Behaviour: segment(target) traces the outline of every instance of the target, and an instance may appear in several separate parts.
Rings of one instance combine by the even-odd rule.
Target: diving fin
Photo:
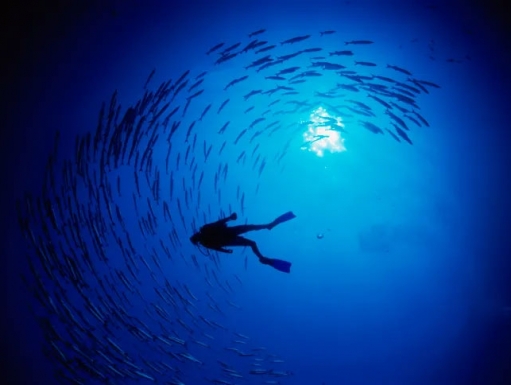
[[[270,261],[269,265],[278,270],[282,272],[289,273],[290,273],[290,270],[292,263],[287,261],[276,259],[270,259],[271,263]]]
[[[293,213],[293,212],[290,211],[278,217],[268,225],[268,229],[270,229],[270,230],[277,225],[290,220],[296,217]]]

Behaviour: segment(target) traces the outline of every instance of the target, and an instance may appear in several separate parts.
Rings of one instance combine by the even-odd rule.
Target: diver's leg
[[[260,261],[266,259],[261,253],[258,248],[256,242],[252,240],[244,238],[244,237],[237,236],[228,242],[225,246],[244,246],[251,247],[251,248],[254,253],[259,259]]]
[[[225,246],[247,246],[251,247],[253,252],[258,258],[260,263],[271,266],[280,271],[288,273],[290,272],[291,263],[286,261],[264,257],[260,252],[255,241],[250,240],[243,237],[237,236],[229,241]]]
[[[268,224],[264,225],[241,225],[229,227],[229,231],[230,231],[235,235],[239,235],[245,233],[245,232],[254,231],[266,229],[269,229]]]
[[[270,230],[277,225],[283,223],[292,219],[296,218],[296,217],[293,212],[290,211],[278,217],[268,225],[268,229],[270,229]]]

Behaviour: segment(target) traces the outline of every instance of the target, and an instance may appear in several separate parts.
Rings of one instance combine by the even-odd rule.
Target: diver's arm
[[[224,224],[231,220],[230,217],[226,217],[228,218],[224,218],[212,223],[212,224],[216,225],[214,224]]]
[[[231,253],[234,251],[220,247],[212,247],[208,246],[208,248],[212,249],[219,252],[230,253]]]
[[[215,222],[213,222],[207,225],[215,225],[224,224],[231,220],[235,220],[237,219],[237,215],[235,212],[228,217],[221,219]]]

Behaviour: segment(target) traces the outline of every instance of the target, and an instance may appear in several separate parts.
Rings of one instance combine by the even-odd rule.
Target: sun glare
[[[311,113],[309,121],[302,122],[302,124],[307,124],[308,130],[303,134],[304,140],[304,145],[300,148],[313,152],[318,156],[322,157],[326,151],[333,153],[346,151],[344,144],[344,138],[342,138],[341,133],[344,127],[341,117],[330,116],[324,107],[319,107]]]

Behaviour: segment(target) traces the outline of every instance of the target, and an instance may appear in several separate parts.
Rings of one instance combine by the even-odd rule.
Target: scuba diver
[[[212,223],[206,224],[200,228],[200,230],[190,237],[190,241],[195,245],[201,244],[203,246],[210,249],[226,253],[232,253],[233,251],[229,249],[225,249],[224,246],[247,246],[252,248],[252,250],[262,264],[269,265],[280,271],[288,273],[290,272],[291,263],[286,261],[264,257],[260,252],[255,241],[239,236],[245,232],[265,229],[270,230],[279,224],[290,220],[296,217],[292,212],[288,212],[280,216],[270,223],[262,225],[242,225],[229,227],[225,224],[229,221],[237,219],[237,214],[233,213],[229,217],[221,219]]]

